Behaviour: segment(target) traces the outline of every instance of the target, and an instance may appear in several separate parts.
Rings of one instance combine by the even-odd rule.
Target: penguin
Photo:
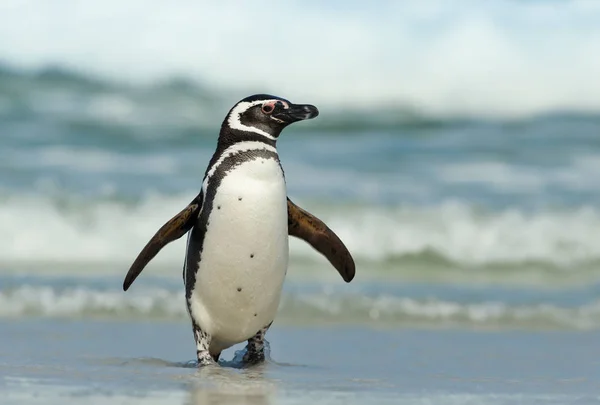
[[[284,173],[277,151],[276,143],[283,129],[292,123],[317,117],[319,112],[315,106],[307,104],[295,104],[283,98],[266,94],[258,94],[244,98],[232,107],[222,122],[216,149],[206,169],[199,194],[181,211],[162,226],[143,248],[130,267],[123,283],[123,290],[127,290],[149,262],[156,256],[163,247],[187,234],[187,243],[183,269],[183,278],[187,311],[192,325],[199,367],[217,364],[222,351],[236,344],[247,342],[243,363],[256,364],[264,361],[264,338],[276,315],[288,266],[289,236],[302,239],[324,256],[348,284],[355,276],[355,264],[351,254],[337,235],[322,221],[297,205],[288,198]]]

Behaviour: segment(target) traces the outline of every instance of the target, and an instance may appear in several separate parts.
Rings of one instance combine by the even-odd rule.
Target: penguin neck
[[[273,140],[259,133],[234,129],[224,125],[221,128],[218,140],[217,151],[221,150],[222,151],[235,144],[245,142],[259,142],[269,146],[275,148],[278,134],[273,135]]]
[[[218,165],[225,155],[243,150],[250,150],[269,149],[276,154],[276,139],[270,139],[260,134],[248,131],[235,130],[227,127],[222,127],[217,144],[217,147],[207,167],[204,177],[206,178],[212,168]]]

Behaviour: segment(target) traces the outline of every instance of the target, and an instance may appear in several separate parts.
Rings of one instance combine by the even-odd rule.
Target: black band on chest
[[[205,236],[207,230],[209,217],[214,208],[213,204],[218,188],[226,175],[240,165],[258,159],[273,159],[281,166],[277,152],[265,149],[251,149],[233,154],[222,161],[208,181],[204,196],[204,200],[201,212],[197,222],[192,229],[189,241],[186,262],[188,268],[185,272],[186,276],[186,297],[189,301],[190,297],[195,285],[196,274],[199,269]]]

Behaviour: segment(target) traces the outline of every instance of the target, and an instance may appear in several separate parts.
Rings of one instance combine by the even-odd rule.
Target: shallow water
[[[194,352],[192,335],[186,322],[169,322],[55,321],[32,319],[1,322],[1,367],[3,404],[39,403],[52,404],[99,403],[200,404],[297,404],[311,402],[320,404],[401,403],[471,403],[492,404],[515,403],[594,403],[599,399],[600,379],[597,372],[600,361],[597,332],[481,332],[349,327],[312,327],[274,326],[270,332],[271,358],[266,364],[245,369],[231,361],[240,346],[225,352],[220,366],[196,369],[191,361]]]

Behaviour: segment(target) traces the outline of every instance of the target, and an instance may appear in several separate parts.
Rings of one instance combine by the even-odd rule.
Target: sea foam
[[[392,206],[305,204],[299,203],[324,220],[341,238],[358,261],[384,264],[405,258],[436,256],[440,259],[464,266],[493,265],[518,265],[528,262],[540,262],[572,272],[577,271],[577,266],[597,262],[600,258],[600,212],[594,207],[584,207],[568,210],[526,212],[515,208],[490,212],[481,211],[464,203],[450,202],[427,206]],[[136,203],[106,199],[92,200],[79,199],[71,201],[39,195],[18,195],[0,200],[0,222],[4,231],[0,235],[0,262],[27,263],[53,262],[66,265],[70,262],[95,263],[130,262],[159,227],[188,204],[192,194],[171,195],[150,195]],[[180,268],[185,247],[185,237],[166,247],[153,261]],[[292,260],[313,261],[322,259],[305,243],[292,239],[291,250]]]
[[[366,323],[439,327],[512,328],[534,329],[541,328],[578,329],[582,330],[600,328],[600,302],[594,301],[575,307],[563,307],[551,302],[534,303],[527,305],[516,305],[499,301],[457,302],[432,298],[425,299],[386,294],[368,295],[360,292],[331,294],[326,291],[308,293],[285,293],[282,299],[277,322],[308,323],[330,322],[345,323]],[[185,321],[187,317],[183,291],[161,288],[137,287],[126,293],[116,289],[100,289],[82,286],[66,288],[25,284],[17,287],[0,289],[0,318],[16,318],[38,316],[61,318],[159,319]]]

